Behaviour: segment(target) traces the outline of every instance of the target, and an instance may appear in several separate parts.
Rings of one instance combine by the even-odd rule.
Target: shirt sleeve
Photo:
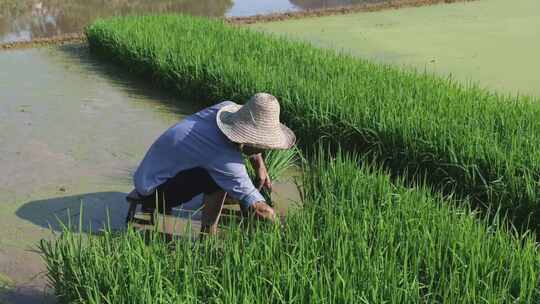
[[[233,198],[238,200],[241,202],[242,206],[246,208],[257,202],[265,201],[264,197],[261,194],[254,186],[247,172],[245,165],[242,160],[237,161],[231,161],[215,164],[207,168],[210,175],[219,186]]]

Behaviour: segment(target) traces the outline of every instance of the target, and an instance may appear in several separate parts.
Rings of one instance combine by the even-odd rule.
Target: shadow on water
[[[77,231],[81,222],[81,232],[92,234],[97,234],[105,229],[109,227],[114,231],[125,230],[125,220],[129,205],[125,199],[127,193],[119,192],[97,192],[76,195],[59,197],[33,201],[27,203],[20,207],[16,212],[17,216],[34,224],[44,228],[49,228],[56,232],[61,232],[66,225]],[[196,212],[201,206],[203,197],[199,195],[189,202],[185,203],[181,207],[173,209],[174,215],[180,218],[186,218],[190,217],[194,220],[198,220],[200,215]]]
[[[0,303],[4,303],[31,304],[50,304],[57,303],[56,297],[50,293],[47,292],[40,289],[35,288],[19,287],[21,288],[10,289],[3,292],[0,291]]]
[[[81,231],[88,233],[96,233],[107,227],[107,223],[109,220],[111,229],[115,230],[124,229],[124,221],[128,209],[128,205],[125,200],[126,193],[118,192],[97,192],[92,193],[60,197],[38,200],[29,202],[20,207],[16,212],[17,216],[43,228],[50,228],[54,231],[59,232],[63,230],[63,224],[69,225],[71,223],[71,228],[78,228],[79,221],[82,220],[82,224]]]

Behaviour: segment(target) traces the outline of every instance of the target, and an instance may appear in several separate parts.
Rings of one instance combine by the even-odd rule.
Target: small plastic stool
[[[143,198],[134,188],[126,197],[126,201],[130,204],[126,218],[125,223],[126,221],[126,225],[136,220],[135,215],[136,215],[137,207],[140,203],[141,207],[143,204]],[[150,224],[154,226],[154,211],[150,216]]]

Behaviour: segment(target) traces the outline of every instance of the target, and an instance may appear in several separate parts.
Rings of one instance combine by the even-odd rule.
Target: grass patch
[[[357,168],[357,160],[339,156],[331,160],[321,156],[303,173],[304,210],[291,214],[282,228],[263,225],[246,234],[237,226],[228,227],[224,239],[205,238],[202,242],[176,241],[168,244],[156,235],[146,239],[132,230],[120,235],[107,232],[101,237],[79,235],[66,231],[55,241],[43,241],[40,246],[47,265],[49,279],[61,301],[73,303],[372,303],[532,303],[540,296],[538,287],[539,263],[537,250],[533,238],[515,234],[499,224],[488,225],[464,209],[457,208],[439,196],[434,196],[424,187],[413,189],[391,182],[387,174],[379,170],[363,166]]]
[[[222,22],[184,16],[150,16],[146,17],[125,17],[98,21],[89,27],[86,32],[92,51],[124,65],[132,73],[152,79],[163,86],[200,101],[205,106],[223,99],[244,101],[255,92],[266,91],[276,95],[282,103],[282,117],[295,131],[305,148],[321,141],[372,157],[396,175],[405,176],[410,180],[424,179],[445,193],[455,192],[477,205],[509,211],[515,223],[537,228],[540,223],[540,105],[532,98],[500,96],[476,87],[464,87],[452,81],[369,62],[328,50],[317,49],[309,45],[226,25]]]
[[[12,288],[13,288],[14,284],[13,280],[8,277],[7,275],[0,273],[0,295],[5,292]],[[1,299],[0,298],[0,303],[2,303]]]

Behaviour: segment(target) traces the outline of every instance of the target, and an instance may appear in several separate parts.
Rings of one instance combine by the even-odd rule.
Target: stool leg
[[[153,226],[155,226],[155,219],[158,215],[158,212],[157,207],[155,210],[154,208],[150,214],[150,224]]]
[[[134,220],[138,203],[136,202],[131,202],[129,208],[126,219],[126,225],[130,223]]]
[[[211,194],[205,194],[203,199],[204,203],[201,221],[201,232],[211,234],[217,234],[218,230],[218,223],[227,194],[223,191],[219,191]]]

